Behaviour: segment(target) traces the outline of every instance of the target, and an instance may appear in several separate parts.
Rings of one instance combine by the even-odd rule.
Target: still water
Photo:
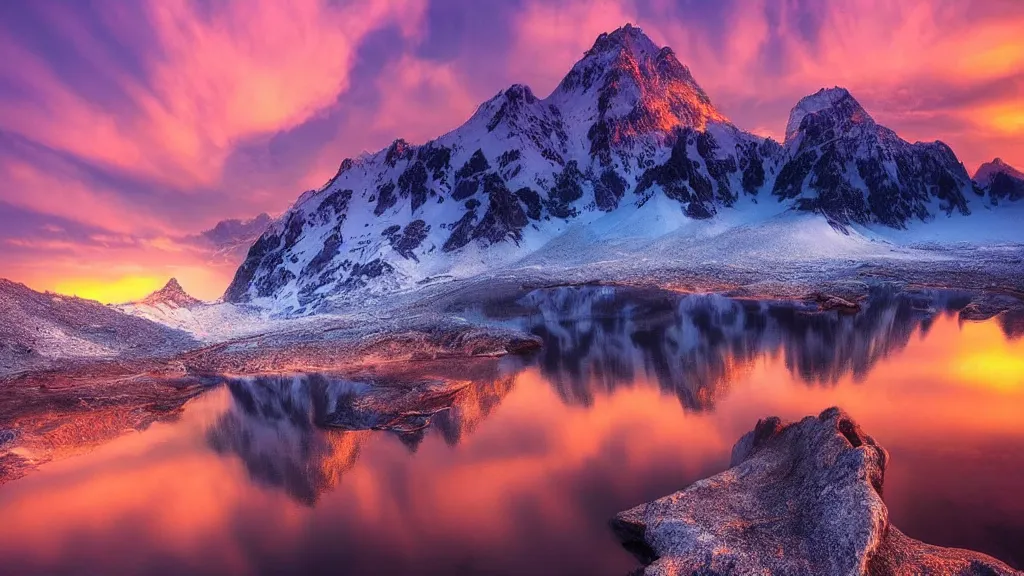
[[[701,296],[637,295],[601,287],[536,292],[513,304],[468,312],[527,329],[545,339],[544,349],[533,358],[492,361],[483,366],[430,368],[470,382],[438,407],[390,420],[331,415],[348,428],[391,427],[387,430],[326,428],[324,399],[358,398],[366,387],[349,377],[317,375],[235,378],[190,402],[178,420],[124,436],[87,454],[43,466],[40,471],[0,487],[0,565],[4,574],[623,574],[639,565],[611,536],[606,520],[618,511],[667,494],[727,467],[730,446],[761,417],[774,414],[793,420],[836,404],[843,407],[892,454],[884,491],[893,522],[906,533],[930,543],[978,549],[1020,568],[1024,563],[1024,341],[1014,327],[995,321],[960,324],[954,312],[962,300],[945,294],[876,295],[858,315],[812,314],[793,306]]]

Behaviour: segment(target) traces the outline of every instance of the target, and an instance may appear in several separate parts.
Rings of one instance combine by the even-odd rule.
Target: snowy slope
[[[636,27],[628,26],[600,36],[547,98],[537,98],[527,86],[514,85],[481,105],[465,125],[418,147],[399,139],[379,153],[343,161],[337,174],[321,189],[308,191],[254,243],[223,298],[226,302],[255,304],[276,314],[303,315],[330,309],[338,300],[358,304],[361,299],[494,270],[542,254],[547,265],[559,253],[565,265],[599,257],[606,246],[618,250],[618,257],[664,257],[704,236],[728,247],[733,229],[769,257],[780,248],[795,257],[801,252],[853,255],[888,250],[871,245],[871,238],[849,229],[849,224],[898,228],[990,207],[951,150],[941,142],[909,144],[873,120],[845,89],[828,89],[803,99],[792,112],[784,146],[739,130],[718,111],[671,49],[658,47]],[[786,219],[789,210],[808,212],[807,218]],[[777,237],[755,230],[763,222]],[[812,230],[828,230],[823,242]],[[661,247],[665,253],[636,252]]]
[[[127,315],[95,301],[49,293],[36,292],[21,284],[0,278],[0,374],[35,367],[44,367],[54,360],[143,356],[168,354],[195,346],[195,340],[189,335],[143,319]]]

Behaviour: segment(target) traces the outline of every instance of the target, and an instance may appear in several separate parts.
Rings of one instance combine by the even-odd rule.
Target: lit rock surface
[[[762,420],[733,446],[731,469],[695,483],[682,491],[618,514],[611,525],[626,547],[647,564],[644,575],[732,575],[765,574],[809,575],[900,574],[1000,575],[1021,574],[995,559],[976,552],[931,546],[905,536],[892,526],[881,494],[888,454],[839,408],[830,408],[816,417],[807,417],[797,423],[785,424],[776,416]]]

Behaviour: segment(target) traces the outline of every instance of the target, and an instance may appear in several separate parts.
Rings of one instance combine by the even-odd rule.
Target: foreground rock
[[[837,407],[788,425],[775,416],[762,421],[734,445],[730,470],[698,482],[679,492],[618,514],[610,524],[625,545],[647,565],[644,575],[744,575],[748,574],[829,575],[877,574],[1008,575],[1021,573],[988,556],[971,551],[931,546],[902,535],[889,521],[888,512],[881,496],[888,453]]]
[[[152,423],[176,418],[187,401],[205,391],[212,382],[188,375],[178,367],[158,361],[135,361],[131,362],[97,362],[65,367],[59,370],[33,372],[11,376],[0,375],[0,486],[23,476],[49,462],[85,453],[124,434],[145,429]]]

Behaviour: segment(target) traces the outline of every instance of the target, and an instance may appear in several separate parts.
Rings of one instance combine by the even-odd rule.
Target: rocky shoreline
[[[908,575],[912,574],[1009,576],[1023,574],[995,559],[977,552],[929,545],[908,537],[892,525],[882,495],[889,453],[839,408],[829,408],[816,417],[809,416],[796,423],[784,423],[777,417],[763,419],[734,445],[729,469],[673,494],[619,513],[611,521],[612,529],[625,546],[647,566],[638,573],[648,576],[701,574],[718,576],[756,574],[821,575]]]

